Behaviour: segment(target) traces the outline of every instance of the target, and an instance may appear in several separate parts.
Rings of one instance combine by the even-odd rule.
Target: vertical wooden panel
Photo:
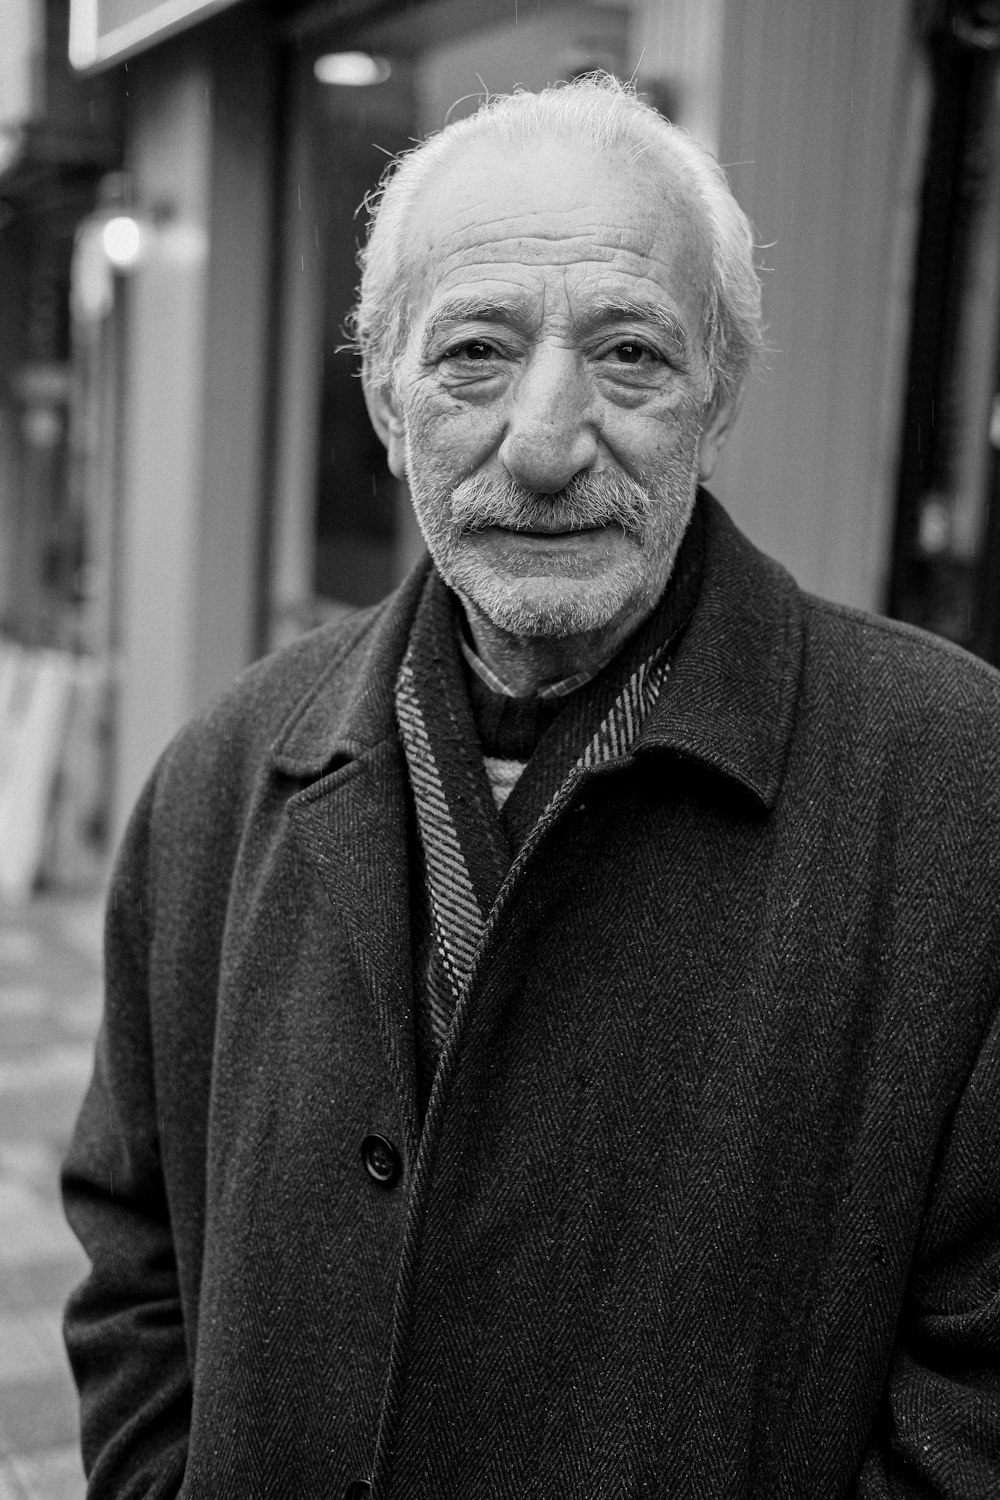
[[[910,258],[909,236],[899,232],[911,209],[921,144],[910,106],[918,62],[908,0],[837,0],[729,0],[723,49],[721,152],[738,196],[755,222],[767,266],[765,303],[773,352],[751,390],[715,487],[738,520],[763,547],[786,562],[804,586],[845,601],[876,608],[883,603],[898,426],[907,283],[898,266]]]

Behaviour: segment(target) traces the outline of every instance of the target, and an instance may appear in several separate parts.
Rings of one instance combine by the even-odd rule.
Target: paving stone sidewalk
[[[17,909],[0,904],[0,1500],[81,1500],[85,1487],[78,1451],[78,1427],[75,1394],[60,1334],[62,1308],[67,1292],[83,1275],[88,1261],[63,1220],[58,1195],[58,1169],[90,1072],[93,1041],[100,1015],[100,899],[41,896]]]

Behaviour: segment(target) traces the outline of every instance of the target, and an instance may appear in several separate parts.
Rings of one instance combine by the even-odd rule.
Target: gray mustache
[[[643,534],[653,501],[647,489],[629,476],[610,472],[596,471],[575,476],[563,489],[550,494],[538,494],[526,489],[513,480],[479,474],[471,476],[456,487],[451,498],[452,519],[462,531],[471,532],[494,526],[510,529],[531,529],[540,522],[559,531],[605,526],[619,526],[628,534]]]

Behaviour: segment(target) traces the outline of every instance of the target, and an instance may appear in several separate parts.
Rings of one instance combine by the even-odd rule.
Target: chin
[[[659,591],[651,587],[650,580],[623,566],[598,579],[587,581],[546,577],[503,579],[494,574],[454,580],[452,587],[497,628],[515,637],[557,639],[596,634],[617,629],[624,620],[647,612]]]

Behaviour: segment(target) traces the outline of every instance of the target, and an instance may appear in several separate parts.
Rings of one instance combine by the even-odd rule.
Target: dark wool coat
[[[939,641],[805,596],[709,501],[704,585],[664,692],[631,759],[581,779],[569,806],[533,835],[452,1029],[421,1135],[415,1105],[407,856],[410,811],[392,690],[421,578],[381,606],[314,634],[250,670],[220,707],[182,733],[163,759],[131,822],[109,902],[107,1007],[94,1076],[64,1173],[68,1213],[94,1264],[68,1311],[68,1343],[82,1394],[84,1448],[94,1496],[228,1500],[374,1495],[380,1500],[523,1496],[548,1499],[1000,1497],[1000,1036],[1000,676]]]

